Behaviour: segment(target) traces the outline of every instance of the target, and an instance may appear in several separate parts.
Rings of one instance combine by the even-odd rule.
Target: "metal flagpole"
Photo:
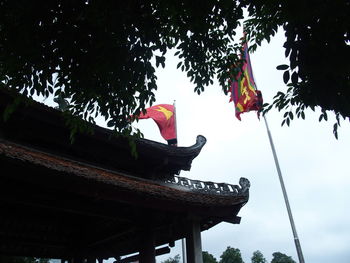
[[[173,103],[174,109],[174,115],[175,129],[176,138],[176,142],[178,141],[177,128],[177,121],[176,108],[176,104],[175,106],[176,101],[175,99]],[[178,143],[175,144],[178,145]]]
[[[297,233],[292,214],[291,209],[289,203],[287,194],[282,175],[277,156],[271,134],[265,115],[264,116],[264,120],[268,135],[270,144],[274,159],[279,179],[283,194],[284,199],[288,214],[294,238],[294,240],[296,248],[299,261],[299,263],[305,263],[299,239]],[[251,73],[253,76],[253,71],[251,67]],[[248,55],[249,60],[250,60],[249,56],[249,52]],[[256,80],[255,83],[256,85]]]
[[[184,238],[180,241],[182,241],[182,253],[183,263],[187,263],[186,253],[186,249],[185,238]],[[173,104],[174,108],[174,112],[175,124],[175,130],[177,142],[177,146],[178,145],[178,141],[177,128],[177,123],[176,108],[175,103],[176,101],[174,100]]]
[[[265,116],[264,115],[264,119],[269,139],[274,159],[279,178],[284,198],[287,209],[290,222],[293,233],[294,239],[295,244],[299,260],[300,263],[304,263],[304,259],[302,251],[297,233],[292,214],[288,199],[286,190],[282,176],[281,170],[279,164],[276,152],[269,127]]]

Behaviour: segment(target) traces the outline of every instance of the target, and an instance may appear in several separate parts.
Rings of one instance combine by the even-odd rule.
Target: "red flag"
[[[236,76],[232,75],[230,91],[231,93],[231,97],[230,101],[234,101],[235,107],[235,116],[241,121],[240,114],[244,112],[254,111],[252,110],[258,111],[258,118],[263,103],[262,96],[261,92],[256,89],[256,85],[253,76],[251,64],[249,55],[247,41],[243,45],[242,53],[241,55],[244,60],[242,68],[243,72],[237,67],[232,67],[233,70],[239,71]]]
[[[151,118],[155,121],[159,128],[161,134],[163,138],[169,142],[169,139],[172,143],[171,144],[175,143],[176,145],[176,139],[177,135],[176,134],[175,113],[175,109],[174,105],[166,104],[159,104],[157,105],[156,105],[146,109],[147,112],[144,114],[141,113],[138,117],[138,119],[146,119]]]

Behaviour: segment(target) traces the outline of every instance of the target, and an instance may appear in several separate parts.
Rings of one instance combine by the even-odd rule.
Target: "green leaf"
[[[283,75],[283,80],[286,85],[289,81],[290,77],[289,71],[285,71]]]
[[[333,126],[333,133],[336,139],[338,139],[338,131],[337,133],[338,128],[338,124],[336,122]]]
[[[297,85],[298,81],[298,76],[297,72],[293,72],[292,77],[291,75],[291,80],[293,84],[293,85]]]
[[[290,111],[289,113],[289,117],[292,121],[294,117],[292,111]]]
[[[285,64],[284,64],[277,66],[276,69],[279,70],[285,70],[289,69],[289,66]]]
[[[107,124],[108,127],[113,127],[115,124],[115,120],[111,119],[113,120],[108,121]]]

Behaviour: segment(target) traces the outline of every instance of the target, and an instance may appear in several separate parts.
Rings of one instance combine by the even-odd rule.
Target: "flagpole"
[[[187,263],[186,253],[186,249],[185,238],[182,238],[182,253],[183,263]],[[176,100],[175,99],[173,103],[174,109],[175,126],[175,132],[177,141],[177,145],[178,145],[178,141],[177,126],[177,122],[176,107],[175,102],[176,104]]]
[[[279,163],[274,145],[271,134],[265,115],[263,116],[268,135],[270,144],[274,159],[280,183],[282,190],[285,203],[287,209],[288,215],[293,233],[294,241],[296,248],[299,261],[299,263],[304,263],[304,259],[300,243],[293,218],[291,209],[290,207],[286,189],[284,183],[281,170],[279,164]],[[253,71],[251,65],[251,63],[249,53],[247,48],[247,53],[248,67],[250,67],[251,75],[252,75],[252,79],[254,79],[253,75]],[[256,88],[256,81],[255,83],[255,90]]]
[[[175,99],[173,103],[174,109],[174,116],[175,130],[176,139],[177,143],[176,145],[178,145],[178,141],[177,128],[177,118],[176,111],[176,107],[175,102],[176,104],[176,100]]]
[[[283,194],[291,226],[294,238],[294,240],[299,260],[300,263],[304,263],[304,259],[299,239],[297,233],[292,214],[291,209],[289,203],[287,194],[282,175],[277,156],[270,130],[265,116],[263,116],[269,139],[270,144],[272,151],[276,167],[278,173],[279,179]]]

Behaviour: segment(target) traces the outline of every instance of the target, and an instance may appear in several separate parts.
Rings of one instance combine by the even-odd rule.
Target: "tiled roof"
[[[194,217],[199,221],[202,232],[221,222],[239,223],[238,211],[249,199],[249,181],[242,178],[239,186],[192,180],[177,175],[180,170],[189,170],[194,159],[200,152],[206,141],[203,136],[198,136],[195,144],[189,147],[175,147],[143,139],[136,141],[138,159],[131,155],[128,141],[124,138],[111,136],[111,131],[94,125],[94,134],[79,134],[72,145],[69,140],[69,131],[65,125],[60,112],[46,106],[34,102],[27,106],[20,106],[7,122],[0,121],[0,254],[58,258],[86,257],[101,258],[115,257],[137,252],[142,240],[140,233],[148,229],[156,236],[155,246],[170,244],[186,235],[187,226]],[[0,115],[12,98],[8,93],[0,91]]]
[[[136,192],[143,195],[148,195],[168,200],[174,200],[178,202],[187,202],[200,205],[208,206],[213,205],[218,206],[233,205],[236,203],[243,203],[247,201],[247,196],[242,193],[242,195],[225,195],[206,193],[195,191],[191,191],[190,188],[184,188],[174,187],[174,185],[162,180],[151,180],[137,177],[127,174],[105,169],[80,162],[40,151],[16,144],[4,141],[0,141],[0,154],[1,156],[44,167],[51,170],[59,172],[61,176],[69,176],[79,178],[82,180],[89,180],[104,184],[110,185],[118,189]],[[35,175],[27,175],[27,177],[35,177]]]
[[[169,146],[165,144],[144,139],[138,139],[135,141],[137,154],[137,158],[132,154],[128,139],[121,136],[116,137],[111,130],[90,124],[94,134],[86,133],[78,133],[73,143],[70,140],[70,130],[65,124],[65,120],[61,112],[37,102],[31,101],[28,105],[22,104],[19,106],[6,122],[0,120],[0,125],[1,137],[7,140],[36,149],[77,160],[97,166],[121,172],[131,173],[135,176],[146,178],[164,178],[178,173],[182,170],[190,170],[192,161],[200,152],[207,140],[202,136],[198,136],[196,143],[189,147],[179,147]],[[12,96],[0,88],[0,114],[2,114],[6,106],[10,104],[13,100]]]

